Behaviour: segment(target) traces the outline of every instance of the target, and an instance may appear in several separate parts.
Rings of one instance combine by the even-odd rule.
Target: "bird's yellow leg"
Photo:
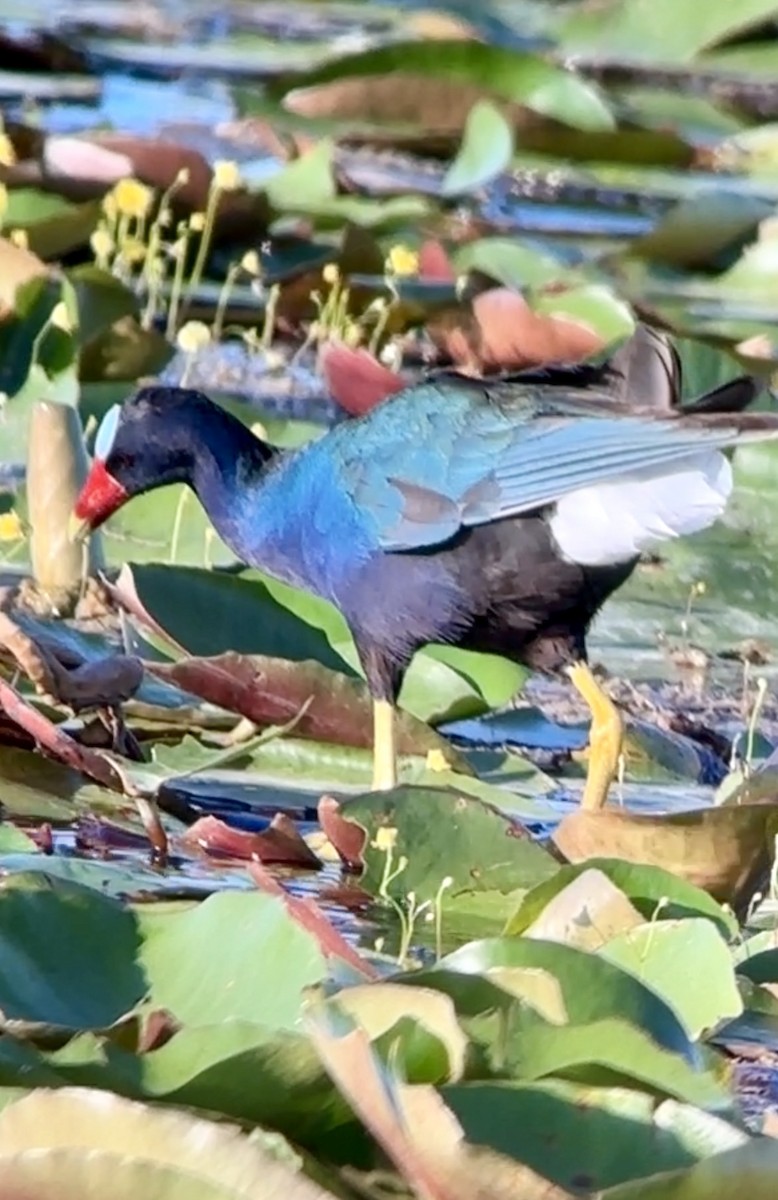
[[[373,790],[390,790],[396,786],[397,780],[396,748],[395,741],[395,713],[393,704],[386,700],[374,700],[373,705],[374,734],[373,753]]]
[[[586,782],[581,802],[582,808],[592,810],[601,809],[606,803],[610,787],[617,776],[624,737],[624,727],[621,715],[614,703],[603,691],[586,663],[579,662],[568,668],[572,683],[590,709],[592,718],[589,741],[589,757]]]

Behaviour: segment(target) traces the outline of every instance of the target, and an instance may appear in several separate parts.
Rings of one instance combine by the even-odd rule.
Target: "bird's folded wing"
[[[622,409],[616,413],[595,396],[566,395],[558,389],[530,388],[519,393],[499,390],[487,398],[481,389],[442,389],[421,387],[376,410],[349,443],[344,425],[340,476],[353,500],[367,516],[378,544],[385,550],[400,551],[441,544],[463,527],[487,523],[545,506],[576,490],[641,469],[668,464],[698,451],[726,446],[740,439],[742,417],[664,418]]]

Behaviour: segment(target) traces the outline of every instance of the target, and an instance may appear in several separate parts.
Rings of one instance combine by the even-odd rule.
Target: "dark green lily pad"
[[[748,1141],[747,1135],[725,1121],[691,1106],[668,1100],[657,1106],[655,1099],[644,1092],[614,1087],[593,1087],[575,1082],[551,1079],[531,1084],[478,1082],[444,1088],[443,1097],[462,1125],[468,1140],[516,1158],[561,1186],[575,1190],[585,1179],[587,1188],[597,1190],[661,1171],[669,1171],[694,1164],[699,1159]]]
[[[436,967],[396,977],[397,981],[438,988],[451,996],[460,1015],[474,1019],[496,1009],[509,1009],[525,996],[530,1004],[549,1001],[560,1017],[577,1026],[621,1019],[646,1032],[655,1043],[694,1066],[701,1062],[699,1053],[673,1009],[649,987],[627,971],[591,953],[562,944],[531,938],[490,938],[468,944],[440,960]],[[540,992],[535,989],[539,982],[545,983]]]
[[[363,854],[365,869],[360,883],[373,894],[379,893],[387,864],[386,831],[393,842],[390,862],[396,867],[401,856],[407,858],[407,867],[389,884],[389,894],[401,898],[413,892],[419,901],[433,900],[447,877],[452,897],[460,892],[503,891],[532,886],[553,875],[559,864],[516,822],[478,798],[442,788],[401,787],[390,792],[369,794],[348,800],[342,807],[341,816],[367,831]]]

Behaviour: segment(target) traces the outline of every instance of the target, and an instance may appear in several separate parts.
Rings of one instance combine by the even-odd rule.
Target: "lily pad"
[[[727,0],[713,0],[702,10],[696,0],[655,0],[649,12],[642,0],[607,0],[595,10],[577,9],[562,21],[558,34],[566,52],[591,53],[621,61],[688,62],[701,52],[775,16],[775,5],[769,0],[744,0],[735,10]]]
[[[610,940],[599,952],[604,957],[631,971],[670,1003],[683,1020],[692,1037],[699,1037],[725,1020],[737,1017],[744,1008],[737,989],[732,958],[726,945],[712,923],[702,918],[687,918],[681,920],[652,922],[630,930]]]
[[[554,985],[556,1011],[563,1021],[581,1027],[599,1021],[624,1020],[649,1034],[654,1043],[681,1057],[689,1064],[699,1064],[700,1056],[675,1012],[662,998],[630,973],[596,955],[563,944],[527,938],[508,938],[502,937],[472,942],[440,960],[436,967],[399,976],[398,981],[438,988],[453,998],[458,1013],[464,1017],[478,1017],[497,1009],[507,1010],[524,997],[531,1006],[537,998],[539,977]]]
[[[669,1099],[657,1105],[655,1098],[635,1090],[613,1087],[595,1087],[575,1082],[552,1079],[531,1084],[480,1082],[447,1086],[442,1095],[461,1124],[469,1141],[513,1156],[560,1185],[575,1189],[584,1182],[593,1191],[640,1177],[688,1166],[718,1151],[748,1143],[748,1136],[721,1118]]]
[[[587,870],[594,869],[603,873],[628,897],[646,920],[665,919],[669,920],[692,916],[704,916],[711,920],[723,936],[729,939],[735,937],[739,927],[733,915],[712,899],[708,892],[696,887],[661,866],[634,863],[618,858],[592,858],[581,864],[561,867],[554,877],[528,892],[506,926],[505,933],[514,936],[522,934],[540,915],[548,903],[571,882]]]
[[[297,662],[312,660],[348,676],[363,675],[350,632],[339,613],[325,601],[252,570],[236,576],[187,567],[134,564],[126,569],[124,589],[131,587],[141,609],[181,647],[196,655],[214,655],[226,650],[247,654],[262,654]],[[526,679],[526,670],[494,655],[481,655],[445,646],[435,646],[417,655],[406,677],[399,704],[421,720],[441,721],[456,715],[471,715],[508,700]]]
[[[143,970],[136,960],[137,936],[133,916],[117,902],[78,885],[55,882],[37,874],[7,876],[0,897],[0,939],[4,961],[16,963],[15,969],[4,972],[0,981],[0,1006],[6,1019],[38,1022],[74,1029],[103,1028],[116,1021],[139,1002],[147,988]]]
[[[55,1091],[39,1091],[6,1107],[0,1116],[0,1171],[9,1187],[25,1192],[33,1187],[36,1200],[97,1197],[109,1193],[118,1197],[152,1196],[167,1200],[192,1196],[192,1200],[248,1200],[255,1188],[288,1190],[301,1200],[324,1200],[332,1194],[302,1176],[298,1159],[275,1138],[265,1138],[259,1130],[250,1137],[235,1127],[215,1124],[188,1114],[146,1105],[87,1089],[66,1088]]]
[[[343,57],[296,78],[291,93],[289,80],[271,90],[276,95],[285,95],[285,107],[308,116],[348,116],[358,112],[362,119],[388,117],[395,121],[404,119],[398,107],[397,72],[426,81],[426,88],[414,90],[410,117],[432,129],[462,126],[471,103],[480,96],[492,96],[518,104],[579,129],[609,129],[614,123],[606,103],[595,89],[577,77],[530,54],[469,41],[436,41],[428,42],[405,42]],[[390,74],[395,76],[392,90],[382,90],[373,83]],[[345,87],[358,79],[361,89]],[[394,96],[394,108],[388,109],[390,95]],[[459,115],[463,101],[468,107]]]
[[[482,800],[452,790],[400,787],[391,792],[373,793],[346,801],[340,815],[366,832],[362,854],[365,868],[360,884],[374,894],[379,893],[387,866],[396,865],[401,857],[407,858],[407,865],[389,885],[389,893],[400,898],[413,892],[419,900],[436,899],[445,878],[451,879],[450,893],[499,890],[509,891],[522,886],[532,886],[556,873],[557,863],[518,823]]]
[[[711,1157],[688,1168],[625,1184],[603,1193],[603,1200],[738,1200],[746,1185],[750,1200],[772,1200],[775,1179],[778,1168],[778,1146],[772,1138],[753,1138],[745,1145]]]
[[[187,1026],[204,1026],[224,1019],[253,1021],[277,1029],[293,1029],[298,1020],[305,989],[322,980],[326,966],[315,939],[292,920],[280,900],[258,893],[237,894],[219,893],[189,911],[173,914],[139,913],[140,950],[138,959],[149,983],[151,1002],[170,1011]]]
[[[487,101],[481,101],[474,106],[467,119],[459,152],[447,171],[441,186],[443,196],[457,196],[477,189],[509,166],[513,150],[513,136],[511,127],[498,109]]]

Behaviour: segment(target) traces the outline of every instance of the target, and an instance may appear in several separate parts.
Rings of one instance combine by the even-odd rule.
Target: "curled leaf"
[[[284,814],[277,814],[266,831],[250,832],[232,828],[218,818],[212,815],[201,818],[187,830],[183,840],[197,845],[208,852],[246,860],[257,859],[261,862],[306,868],[318,869],[322,864],[301,836],[293,820]]]

